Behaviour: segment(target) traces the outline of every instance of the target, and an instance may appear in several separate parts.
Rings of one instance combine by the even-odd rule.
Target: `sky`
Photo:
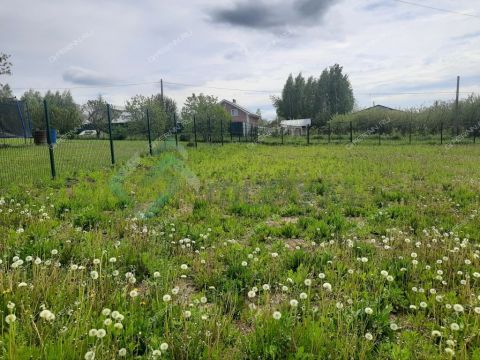
[[[82,103],[101,94],[112,104],[123,105],[126,99],[137,94],[148,96],[160,92],[159,80],[163,78],[165,95],[175,98],[180,108],[188,95],[203,93],[227,99],[233,99],[253,112],[260,108],[265,119],[273,119],[275,115],[270,96],[279,95],[289,73],[318,77],[323,69],[336,63],[340,64],[350,79],[358,107],[362,108],[377,104],[398,108],[427,105],[436,100],[454,100],[457,75],[461,76],[460,90],[462,98],[480,91],[480,0],[228,0],[139,0],[135,1],[17,0],[2,3],[0,7],[0,51],[11,55],[12,75],[0,77],[0,83],[8,83],[18,98],[30,87],[41,91],[69,88],[77,102]]]

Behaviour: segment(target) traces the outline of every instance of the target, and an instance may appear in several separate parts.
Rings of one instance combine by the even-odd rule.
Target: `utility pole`
[[[164,98],[164,94],[163,83],[163,79],[160,80],[161,90],[161,97],[162,105],[165,109]]]
[[[457,76],[456,96],[455,107],[455,114],[456,130],[456,134],[458,137],[459,133],[459,118],[458,114],[459,110],[459,90],[460,80],[460,76]]]

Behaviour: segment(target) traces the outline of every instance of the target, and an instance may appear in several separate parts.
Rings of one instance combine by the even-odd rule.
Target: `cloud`
[[[247,0],[240,0],[232,8],[216,9],[211,12],[211,19],[213,22],[252,29],[263,30],[270,30],[287,26],[308,26],[320,22],[331,6],[339,1],[333,0],[294,0],[278,2],[274,4],[267,4],[263,1]]]
[[[79,67],[71,67],[64,72],[62,76],[63,80],[74,84],[83,85],[105,85],[110,83],[115,82],[115,79],[102,74],[95,71]]]

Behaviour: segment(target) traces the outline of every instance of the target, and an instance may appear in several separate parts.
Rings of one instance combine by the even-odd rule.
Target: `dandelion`
[[[318,277],[321,279],[324,279],[326,277],[324,273],[319,273]]]
[[[107,316],[109,316],[111,314],[111,310],[108,308],[104,308],[102,311],[102,315]]]
[[[331,290],[332,292],[332,287],[330,283],[327,282],[323,284],[322,287],[326,290],[330,292]]]
[[[457,312],[462,312],[464,311],[464,307],[462,305],[458,304],[454,304],[453,307],[453,309]]]
[[[451,356],[454,356],[455,353],[454,350],[448,347],[446,347],[445,350],[445,352]]]
[[[58,250],[57,249],[53,249],[52,251],[51,249],[51,254],[54,256],[58,254]]]
[[[13,310],[15,307],[15,303],[14,303],[10,301],[7,303],[7,307],[9,310]]]
[[[390,275],[389,275],[386,277],[387,281],[392,282],[394,281],[394,277]]]
[[[453,331],[457,331],[461,328],[460,327],[457,323],[453,323],[450,325],[450,329]]]
[[[366,314],[370,315],[373,314],[373,309],[369,308],[371,307],[366,307],[364,310]]]
[[[206,297],[201,297],[200,302],[203,304],[207,303],[207,301],[208,301]]]
[[[159,278],[160,277],[160,273],[157,271],[158,272],[154,272],[153,275],[154,278]]]
[[[269,284],[266,284],[262,285],[263,290],[265,291],[269,291],[270,289],[270,285]]]
[[[125,357],[127,353],[127,350],[125,348],[121,348],[120,350],[119,348],[118,355],[121,357]]]
[[[129,294],[131,298],[134,298],[138,296],[139,294],[137,290],[136,289],[132,289],[134,290],[131,290]]]
[[[104,320],[104,325],[106,326],[110,326],[112,323],[113,322],[112,319],[108,318]]]
[[[40,317],[47,321],[53,321],[55,319],[55,315],[50,311],[46,309],[45,309],[41,311],[39,315]]]
[[[420,302],[420,304],[419,304],[421,308],[425,308],[424,309],[428,307],[426,306],[428,306],[426,302]]]
[[[164,352],[168,350],[168,344],[166,343],[162,343],[160,346],[161,351],[165,351]]]
[[[114,326],[114,328],[118,330],[122,330],[123,328],[123,324],[121,323],[115,323]]]
[[[97,271],[91,271],[90,274],[91,278],[94,280],[98,279],[99,275]]]
[[[298,305],[298,301],[295,299],[291,299],[290,302],[290,306],[295,307],[299,306]]]
[[[383,270],[380,272],[382,276],[387,277],[388,276],[388,272],[384,270]]]
[[[431,334],[433,338],[434,337],[440,337],[442,336],[441,332],[437,330],[433,330]]]
[[[171,300],[171,296],[169,294],[165,294],[163,297],[163,301],[166,302],[170,302]]]
[[[390,329],[393,331],[395,331],[399,329],[398,325],[395,323],[391,323],[390,325]]]
[[[97,338],[101,339],[101,338],[105,337],[106,333],[105,329],[98,329],[97,334],[96,333]]]
[[[186,264],[182,264],[181,267],[182,270],[188,270],[188,265]]]
[[[247,261],[242,261],[241,265],[244,267],[246,267],[248,265]]]
[[[279,319],[283,316],[282,315],[279,311],[275,311],[273,314],[273,318],[276,320],[281,320]]]
[[[190,318],[192,314],[191,312],[187,310],[187,311],[184,312],[184,317],[188,319],[189,318]]]
[[[255,291],[252,290],[248,292],[248,297],[250,298],[254,298],[256,295]]]
[[[85,354],[84,359],[87,360],[94,360],[95,358],[95,352],[93,351],[89,351]]]
[[[161,356],[161,351],[159,350],[153,350],[152,355],[154,358]]]
[[[5,319],[6,323],[10,325],[11,324],[12,324],[16,321],[16,317],[15,314],[10,314],[5,317]]]
[[[480,314],[480,307],[476,307],[475,306],[474,311],[476,314]]]
[[[96,337],[98,332],[98,330],[94,328],[92,328],[91,330],[90,328],[88,335],[91,337]]]
[[[180,289],[178,288],[180,287],[174,287],[172,290],[172,294],[175,295],[177,295],[178,294]]]
[[[306,286],[311,286],[312,282],[312,280],[310,279],[306,279],[305,278],[304,283]]]
[[[306,293],[302,292],[303,293],[300,293],[299,297],[301,297],[299,298],[303,300],[307,299],[308,295]]]
[[[336,308],[339,310],[343,309],[344,306],[343,303],[339,302],[336,303]]]
[[[369,341],[373,340],[373,335],[371,333],[367,332],[365,335],[365,338]]]
[[[117,259],[115,257],[111,257],[109,260],[110,263],[116,263]]]

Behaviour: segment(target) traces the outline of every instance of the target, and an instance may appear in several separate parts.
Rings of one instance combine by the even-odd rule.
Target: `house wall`
[[[232,115],[232,121],[235,122],[247,122],[247,114],[243,111],[227,103],[223,103],[223,105],[227,112],[230,114],[232,109],[237,109],[238,113],[237,117]]]

